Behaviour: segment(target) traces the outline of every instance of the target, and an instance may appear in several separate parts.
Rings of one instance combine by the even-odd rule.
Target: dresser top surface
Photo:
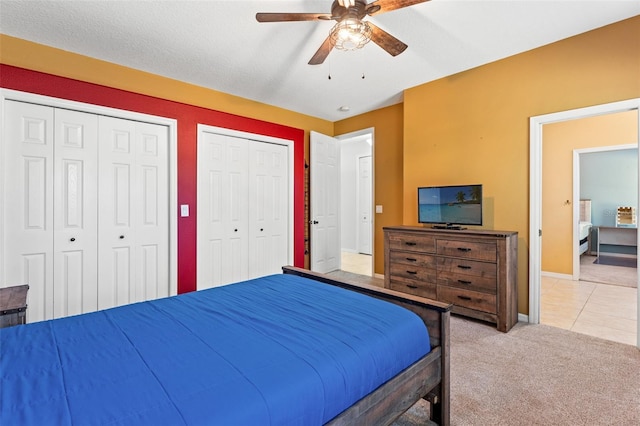
[[[391,226],[383,227],[383,231],[416,231],[428,233],[433,233],[444,234],[449,236],[464,235],[476,235],[500,237],[507,237],[518,234],[518,231],[485,230],[487,229],[445,229],[428,227],[401,225],[396,226]]]

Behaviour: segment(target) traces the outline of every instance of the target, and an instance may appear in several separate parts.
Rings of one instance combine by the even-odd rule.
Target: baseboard
[[[541,271],[541,276],[545,276],[547,277],[560,279],[569,280],[573,280],[573,276],[569,274],[563,274],[552,272]]]
[[[375,273],[374,276],[376,278],[383,279],[384,281],[384,274],[379,274]]]
[[[528,323],[529,321],[529,316],[525,314],[519,313],[518,314],[518,322],[523,322]]]

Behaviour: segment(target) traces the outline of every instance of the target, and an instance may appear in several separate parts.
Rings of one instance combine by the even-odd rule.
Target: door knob
[[[119,238],[120,239],[124,239],[124,235],[120,235]]]
[[[237,227],[235,230],[234,228],[234,232],[238,232],[238,231]]]
[[[261,233],[264,229],[262,228],[260,228]]]
[[[76,240],[75,237],[73,237],[69,239],[71,240],[69,241],[74,242]]]

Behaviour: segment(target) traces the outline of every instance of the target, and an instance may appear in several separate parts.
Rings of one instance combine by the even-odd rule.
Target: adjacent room
[[[640,417],[640,330],[638,326],[638,245],[640,102],[640,2],[629,0],[432,0],[142,1],[0,0],[0,424],[245,425],[325,424],[408,425],[637,424]]]
[[[637,209],[638,185],[637,114],[632,111],[571,120],[545,125],[543,145],[543,225],[544,233],[542,251],[541,323],[629,344],[635,344],[637,331],[637,251],[636,224],[631,214],[627,221],[618,212],[633,212]],[[573,235],[577,227],[578,235]]]

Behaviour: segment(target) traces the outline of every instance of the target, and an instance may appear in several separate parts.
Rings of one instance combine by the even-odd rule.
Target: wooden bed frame
[[[333,419],[328,425],[348,425],[355,424],[378,425],[387,425],[391,423],[422,398],[430,402],[430,420],[441,425],[450,425],[450,381],[449,360],[450,338],[449,333],[451,305],[420,297],[410,295],[379,287],[361,284],[344,280],[338,280],[326,275],[295,267],[287,266],[282,268],[285,274],[292,274],[366,294],[399,305],[412,311],[421,317],[428,329],[432,351]]]

